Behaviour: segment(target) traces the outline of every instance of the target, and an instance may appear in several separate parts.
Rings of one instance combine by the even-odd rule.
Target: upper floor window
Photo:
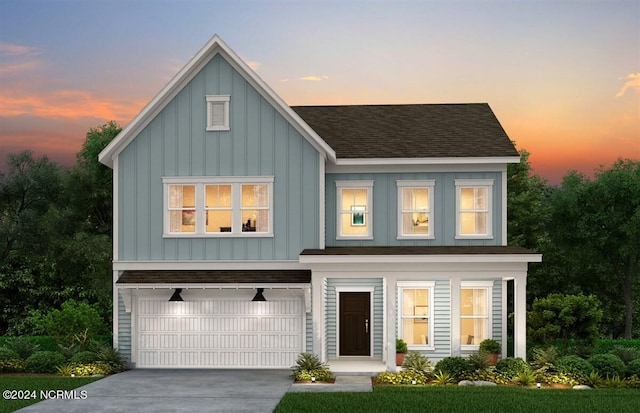
[[[493,184],[493,180],[472,179],[466,180],[455,179],[456,193],[457,223],[456,238],[492,238],[492,207],[491,203]]]
[[[163,178],[165,197],[165,236],[271,236],[273,232],[273,177],[216,177],[186,178],[176,177],[174,178]]]
[[[398,193],[398,239],[407,238],[433,238],[433,190],[435,185],[435,181],[397,181]]]
[[[475,346],[467,348],[477,348],[480,342],[487,338],[492,338],[491,329],[491,309],[490,305],[492,293],[492,282],[463,282],[461,283],[460,298],[460,322],[461,346]]]
[[[373,239],[372,224],[372,201],[373,181],[336,181],[337,199],[337,239],[349,239],[353,238],[366,239]]]
[[[230,95],[206,95],[207,111],[207,131],[224,131],[230,129],[229,122],[229,111]]]
[[[398,324],[399,328],[398,336],[406,342],[410,348],[420,348],[433,347],[433,293],[435,282],[398,282],[398,300],[400,311]]]

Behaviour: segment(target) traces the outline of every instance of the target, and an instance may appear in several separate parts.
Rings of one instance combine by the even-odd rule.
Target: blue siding
[[[210,61],[119,155],[119,260],[296,260],[302,248],[319,248],[319,157],[316,149],[308,142],[238,73],[219,55]],[[163,238],[163,197],[162,177],[179,176],[274,176],[274,238]],[[206,132],[206,95],[230,94],[230,131]]]
[[[473,173],[404,173],[382,174],[371,173],[365,174],[327,174],[326,181],[326,246],[365,246],[452,245],[502,245],[501,223],[502,219],[502,177],[501,172],[475,172]],[[456,229],[455,179],[493,179],[492,205],[493,211],[492,221],[493,239],[459,240],[455,239]],[[336,240],[336,180],[373,180],[373,240]],[[434,239],[409,239],[397,240],[398,205],[396,180],[434,180]]]
[[[131,361],[131,313],[127,313],[121,296],[118,293],[118,349],[119,353],[126,357],[127,361]]]

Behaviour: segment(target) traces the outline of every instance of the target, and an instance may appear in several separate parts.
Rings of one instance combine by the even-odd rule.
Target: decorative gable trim
[[[203,69],[206,64],[219,54],[248,82],[317,150],[324,156],[334,162],[336,158],[335,151],[308,125],[230,48],[229,48],[216,33],[209,41],[172,79],[114,139],[99,155],[99,161],[109,167],[114,168],[114,161],[122,150],[152,121],[181,90]]]

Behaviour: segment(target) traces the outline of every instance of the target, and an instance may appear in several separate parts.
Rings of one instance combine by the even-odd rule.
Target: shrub
[[[96,306],[70,299],[63,303],[60,310],[52,310],[45,314],[37,312],[32,312],[30,317],[34,325],[54,337],[57,343],[65,346],[78,345],[83,351],[91,338],[106,331],[106,327]]]
[[[396,353],[407,353],[408,349],[407,343],[402,339],[401,338],[397,338],[396,341]]]
[[[472,369],[467,359],[458,356],[456,357],[447,357],[441,360],[437,363],[435,367],[435,371],[446,373],[450,375],[455,381],[459,381],[465,378],[465,375],[471,372]]]
[[[531,370],[530,368],[526,368],[526,369],[516,374],[514,378],[512,380],[517,384],[524,386],[529,386],[535,383],[536,383],[536,378],[534,374]]]
[[[507,379],[511,380],[520,373],[529,369],[528,364],[521,358],[517,358],[510,357],[499,360],[496,366],[496,372],[503,374]]]
[[[5,360],[0,360],[0,373],[7,373],[24,372],[26,369],[26,361],[19,359],[9,359]]]
[[[599,354],[611,352],[615,347],[631,347],[635,348],[640,349],[640,339],[601,339],[597,341],[595,348],[595,353]]]
[[[501,346],[499,342],[493,339],[484,339],[479,345],[479,351],[482,352],[489,354],[499,354],[501,351]]]
[[[114,371],[110,365],[106,363],[98,362],[97,363],[81,364],[73,364],[73,373],[77,376],[107,375],[120,372],[118,371]]]
[[[98,361],[98,354],[94,352],[90,351],[82,351],[84,352],[79,352],[75,354],[70,358],[70,362],[76,364],[89,364],[94,363]]]
[[[16,352],[22,360],[26,360],[30,356],[40,349],[39,345],[28,339],[24,337],[14,337],[7,341],[4,346]]]
[[[26,369],[28,372],[39,373],[55,373],[58,366],[64,365],[66,361],[64,356],[58,352],[42,351],[38,351],[29,357],[26,361]]]
[[[20,359],[19,355],[14,350],[4,347],[0,347],[0,361],[19,359]]]
[[[332,373],[328,370],[324,370],[320,369],[318,370],[303,370],[295,372],[294,376],[296,380],[301,381],[311,381],[314,376],[316,381],[326,381],[332,378]]]
[[[489,365],[489,354],[482,351],[478,351],[480,352],[475,352],[469,355],[468,360],[472,371],[485,370]]]
[[[596,354],[589,359],[589,361],[594,368],[594,369],[600,376],[605,377],[624,376],[625,372],[625,366],[622,360],[617,356],[613,354]]]
[[[588,376],[594,369],[589,361],[575,355],[568,355],[564,356],[557,360],[556,365],[558,372],[563,373],[577,374],[579,375]]]
[[[435,374],[434,373],[434,378],[432,382],[432,384],[441,386],[450,385],[454,383],[455,379],[452,375],[448,373],[443,371],[437,370]]]
[[[109,366],[110,369],[110,373],[116,373],[121,372],[125,370],[127,366],[127,361],[125,357],[115,349],[110,346],[103,346],[97,353],[97,363],[103,363]]]
[[[506,385],[511,381],[503,375],[494,370],[484,369],[486,370],[479,370],[468,374],[466,378],[469,380],[479,381],[479,380],[492,382],[498,384]]]
[[[307,371],[328,369],[328,366],[324,363],[320,361],[317,355],[310,353],[300,353],[296,361],[296,365],[292,367],[293,371],[296,372],[305,370]]]
[[[615,346],[609,353],[613,354],[617,356],[627,365],[635,360],[640,359],[640,348],[631,347]]]
[[[548,371],[548,370],[552,371],[556,368],[555,364],[559,356],[559,353],[557,348],[553,346],[550,346],[545,348],[534,348],[532,354],[533,352],[533,359],[531,363],[532,367],[537,370]]]
[[[631,376],[636,375],[634,376],[640,377],[640,359],[637,359],[632,361],[627,365],[626,370],[626,374],[627,376]]]
[[[402,371],[397,373],[391,372],[385,372],[379,373],[376,377],[376,381],[381,384],[404,385],[412,385],[414,380],[416,384],[424,385],[427,381],[427,377],[423,374],[419,372],[407,370]]]
[[[405,370],[417,372],[425,374],[430,373],[433,369],[432,363],[430,361],[427,357],[416,351],[410,351],[405,357],[402,367]]]

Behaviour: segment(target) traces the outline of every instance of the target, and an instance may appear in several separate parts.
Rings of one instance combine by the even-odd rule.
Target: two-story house
[[[113,301],[114,344],[136,367],[289,368],[300,352],[312,352],[329,362],[346,358],[379,361],[394,370],[396,337],[435,361],[450,355],[464,355],[476,350],[484,338],[498,339],[506,347],[508,312],[513,311],[515,356],[526,356],[525,300],[528,263],[542,260],[540,255],[506,244],[506,164],[520,161],[518,153],[487,104],[372,105],[290,107],[218,37],[214,36],[102,152],[99,161],[113,169],[114,220]],[[513,310],[507,307],[507,292],[514,293]]]

